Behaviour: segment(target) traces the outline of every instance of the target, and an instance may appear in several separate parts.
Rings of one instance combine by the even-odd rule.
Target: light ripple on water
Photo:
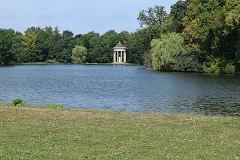
[[[21,98],[31,105],[40,105],[55,104],[62,105],[66,108],[79,108],[117,110],[132,112],[151,112],[174,113],[188,113],[212,115],[216,115],[223,114],[240,116],[240,76],[234,75],[215,75],[187,73],[164,73],[147,70],[142,66],[81,65],[80,65],[18,65],[20,66],[0,67],[0,101],[4,103],[9,103],[16,98]]]

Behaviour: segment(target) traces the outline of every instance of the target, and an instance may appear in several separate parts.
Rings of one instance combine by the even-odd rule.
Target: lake
[[[73,109],[116,110],[128,112],[155,112],[177,114],[183,113],[213,115],[231,115],[240,116],[240,75],[219,75],[188,73],[177,73],[157,72],[146,69],[142,66],[106,65],[15,65],[17,66],[0,67],[0,102],[5,103],[11,103],[13,99],[20,98],[30,105],[41,105],[56,104],[61,105],[65,108]]]

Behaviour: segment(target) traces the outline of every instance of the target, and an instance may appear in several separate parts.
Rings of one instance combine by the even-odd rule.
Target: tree
[[[171,11],[169,15],[169,17],[171,17],[172,22],[168,29],[169,31],[178,33],[182,33],[184,27],[183,26],[183,22],[182,24],[183,19],[186,15],[187,9],[191,1],[192,0],[188,0],[182,1],[184,0],[180,0],[176,2],[177,3],[171,6]]]
[[[13,58],[13,53],[12,55],[11,48],[13,43],[14,35],[14,30],[10,29],[0,29],[0,65],[7,65],[11,62]]]
[[[161,27],[167,15],[167,14],[164,7],[162,6],[158,6],[156,4],[154,8],[150,7],[149,6],[148,10],[141,10],[139,14],[137,19],[139,22],[141,27],[145,27],[144,26],[148,27],[154,25],[160,27]]]
[[[172,32],[172,33],[163,34],[160,39],[155,39],[151,42],[152,50],[153,48],[152,59],[152,66],[154,70],[163,70],[172,71],[174,66],[177,62],[175,58],[176,56],[181,54],[184,50],[183,46],[184,44],[184,40],[182,36],[180,34]]]
[[[109,30],[100,37],[101,52],[98,52],[101,54],[98,56],[102,58],[98,60],[102,63],[108,63],[112,62],[113,58],[113,47],[117,44],[119,43],[120,39],[119,34],[114,30]]]
[[[23,33],[25,33],[22,37],[22,39],[23,51],[25,55],[23,56],[27,59],[24,60],[24,62],[37,62],[39,58],[37,54],[36,41],[37,43],[37,32],[41,29],[38,27],[39,28],[32,27],[30,28],[29,28]]]
[[[37,34],[36,47],[36,51],[37,49],[39,57],[38,60],[41,61],[46,61],[50,52],[50,50],[52,47],[52,37],[51,33],[48,32],[42,29],[41,28]]]
[[[234,55],[232,58],[236,60],[235,63],[238,71],[240,68],[240,0],[227,0],[225,7],[224,5],[225,21],[226,22],[225,24],[226,26],[224,31],[225,35],[229,35],[226,37],[230,37],[227,39],[231,41],[228,41],[229,46],[231,46],[231,51]]]
[[[100,42],[101,44],[100,39],[100,34],[95,32],[89,32],[89,33],[81,35],[81,34],[75,36],[77,46],[78,45],[80,45],[85,47],[88,51],[88,53],[86,57],[87,58],[86,61],[91,63],[95,63],[97,60],[98,56],[97,56],[100,51],[101,51]]]
[[[182,34],[189,45],[186,46],[189,51],[198,51],[201,56],[205,61],[205,71],[217,73],[226,72],[228,69],[225,68],[233,68],[239,66],[239,48],[240,40],[239,42],[240,32],[240,0],[206,0],[202,1],[198,0],[193,0],[188,7],[188,10],[183,20],[184,29]]]
[[[127,31],[123,31],[118,34],[119,40],[124,46],[128,47],[129,46],[129,42],[130,44],[132,39],[131,38],[131,33],[130,33]]]
[[[56,56],[56,60],[59,62],[66,63],[71,63],[72,59],[71,60],[72,50],[76,44],[76,42],[73,36],[73,33],[71,31],[67,30],[65,31],[63,31],[61,38],[58,43],[59,51]]]
[[[15,37],[14,35],[13,43],[11,49],[11,51],[14,56],[13,60],[18,63],[20,63],[24,62],[25,58],[26,59],[25,55],[23,51],[22,40],[22,33],[18,32],[15,32]]]
[[[240,0],[227,0],[225,7],[224,5],[225,20],[227,28],[226,33],[227,32],[230,32],[228,31],[227,30],[231,30],[229,31],[236,29],[240,27]]]
[[[152,49],[150,50],[149,51],[144,53],[144,58],[143,56],[144,60],[144,66],[147,68],[151,68],[152,66],[152,64],[151,59],[153,50]]]
[[[72,62],[75,64],[81,64],[86,62],[87,49],[85,47],[76,45],[74,49],[72,50],[72,54],[71,59],[72,57]]]
[[[143,64],[143,58],[144,52],[148,51],[150,48],[150,40],[148,36],[147,38],[147,29],[146,29],[137,30],[137,31],[131,35],[131,43],[129,43],[127,53],[127,61],[130,63]]]
[[[52,48],[50,48],[49,52],[48,59],[52,59],[57,60],[58,54],[62,52],[63,50],[63,49],[60,42],[61,40],[61,34],[59,32],[58,27],[55,27],[53,31],[52,40]]]
[[[223,16],[223,7],[225,3],[224,0],[206,0],[202,1],[198,0],[192,0],[191,4],[189,5],[188,10],[185,17],[183,19],[184,30],[183,31],[183,35],[187,41],[189,45],[188,46],[189,49],[192,50],[200,51],[205,54],[208,53],[212,53],[214,52],[218,54],[223,52],[222,51],[219,47],[221,47],[220,43],[219,43],[222,38],[223,32],[223,25],[224,21]]]

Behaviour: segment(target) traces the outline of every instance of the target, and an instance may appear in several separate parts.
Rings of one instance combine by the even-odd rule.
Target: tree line
[[[143,62],[141,49],[139,48],[136,40],[142,36],[140,31],[135,33],[129,33],[125,31],[118,33],[113,30],[108,31],[102,35],[98,33],[94,32],[90,32],[86,34],[79,34],[75,36],[71,31],[67,30],[61,33],[56,26],[55,28],[49,27],[42,28],[38,27],[31,27],[22,33],[15,31],[12,29],[0,29],[0,65],[7,65],[19,63],[53,62],[68,63],[108,63],[112,62],[113,56],[113,47],[120,42],[124,43],[128,48],[128,63],[137,63],[142,64]]]
[[[147,52],[147,62],[152,66],[154,70],[175,71],[207,72],[208,73],[234,73],[239,72],[240,68],[240,0],[187,0],[183,1],[179,0],[176,4],[172,5],[170,14],[166,14],[163,6],[156,6],[152,8],[151,7],[146,10],[142,10],[139,15],[140,24],[148,28],[155,26],[159,27],[161,31],[160,36],[150,42],[151,46],[151,50]]]
[[[179,0],[172,6],[169,15],[163,6],[158,6],[150,7],[145,10],[140,11],[137,18],[141,27],[132,33],[125,31],[118,33],[112,29],[101,35],[95,32],[90,32],[86,34],[79,34],[74,36],[72,32],[67,30],[60,33],[57,27],[47,27],[43,28],[35,27],[28,28],[23,34],[12,29],[0,29],[0,65],[7,65],[16,63],[37,62],[85,63],[111,63],[113,58],[113,48],[118,42],[122,42],[127,48],[127,61],[130,63],[144,64],[148,67],[152,67],[154,70],[167,71],[181,71],[217,73],[234,73],[239,72],[240,68],[240,0]]]

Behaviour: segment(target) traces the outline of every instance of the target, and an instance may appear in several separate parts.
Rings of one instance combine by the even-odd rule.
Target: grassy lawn
[[[101,111],[69,110],[13,107],[0,105],[0,159],[60,159],[88,159],[92,160],[97,159],[101,160],[110,159],[137,159],[187,159],[191,160],[196,159],[204,159],[209,160],[226,159],[235,160],[240,159],[240,117],[217,117],[189,115],[142,114],[127,113],[111,111]]]

